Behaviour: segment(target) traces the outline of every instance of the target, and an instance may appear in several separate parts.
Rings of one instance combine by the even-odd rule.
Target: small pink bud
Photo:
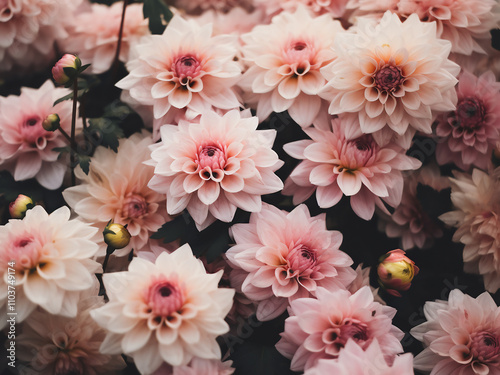
[[[29,197],[25,195],[21,194],[16,198],[16,200],[10,203],[9,206],[9,212],[12,218],[17,219],[21,219],[25,217],[26,211],[34,206],[33,200]]]
[[[389,251],[389,252],[380,258],[380,262],[377,271],[379,279],[379,283],[389,294],[400,297],[401,295],[398,291],[405,291],[409,289],[414,276],[418,274],[419,269],[412,260],[407,257],[404,251],[400,249]]]
[[[54,79],[56,83],[61,84],[65,84],[74,79],[78,71],[81,67],[81,60],[77,56],[69,54],[65,54],[54,66],[52,69],[52,74]]]
[[[42,123],[42,127],[47,131],[52,132],[56,130],[60,127],[60,119],[58,115],[59,114],[54,113],[47,116]]]

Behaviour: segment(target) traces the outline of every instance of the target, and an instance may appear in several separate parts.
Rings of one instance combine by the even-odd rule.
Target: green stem
[[[124,0],[123,3],[123,7],[120,25],[118,37],[118,40],[115,54],[112,67],[112,72],[111,77],[114,77],[116,73],[118,67],[119,61],[119,57],[121,49],[123,34],[124,23],[126,10],[128,4],[128,0]]]

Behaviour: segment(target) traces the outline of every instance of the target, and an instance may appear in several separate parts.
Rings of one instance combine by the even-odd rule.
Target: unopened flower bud
[[[129,232],[126,227],[120,224],[115,223],[111,220],[104,229],[103,234],[105,243],[112,249],[121,249],[125,247],[129,244],[131,236]]]
[[[81,67],[81,60],[77,56],[69,54],[65,54],[54,66],[52,69],[52,74],[54,79],[56,83],[61,84],[65,84],[76,77],[78,71]]]
[[[12,218],[17,219],[21,219],[25,217],[26,211],[34,206],[33,200],[29,197],[25,195],[21,194],[16,198],[16,200],[10,203],[9,206],[9,211]]]
[[[47,131],[52,132],[57,130],[60,126],[60,119],[58,115],[59,114],[54,113],[47,116],[42,123],[42,127]]]
[[[379,279],[379,283],[389,294],[400,297],[401,295],[398,291],[405,291],[409,289],[414,276],[418,274],[419,269],[412,260],[408,258],[403,250],[397,249],[389,252],[380,258],[380,262],[377,271]]]

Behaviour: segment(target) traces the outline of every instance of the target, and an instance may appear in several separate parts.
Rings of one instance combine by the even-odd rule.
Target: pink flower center
[[[40,240],[31,234],[25,233],[16,238],[9,244],[7,244],[7,250],[4,256],[9,258],[5,261],[15,261],[15,268],[20,271],[25,270],[33,270],[40,262],[41,253],[43,246]]]
[[[498,336],[490,332],[486,331],[476,332],[471,334],[471,351],[474,358],[475,359],[481,362],[488,362],[492,361],[496,359],[500,353],[500,345]]]
[[[476,98],[472,97],[468,97],[460,100],[458,103],[454,118],[452,122],[452,126],[464,128],[464,131],[472,132],[481,126],[485,119],[485,115],[486,111],[482,102]]]
[[[308,72],[310,68],[311,62],[314,56],[314,50],[313,46],[309,43],[305,41],[300,40],[290,42],[283,52],[284,61],[288,64],[290,64],[296,75],[302,75]]]
[[[226,165],[226,153],[223,148],[219,145],[214,145],[210,145],[200,146],[197,157],[196,162],[199,166],[199,174],[202,179],[207,180],[211,178],[215,180],[219,180],[222,178],[223,170]]]
[[[188,84],[190,80],[198,76],[201,69],[200,63],[194,56],[190,55],[186,55],[178,58],[174,63],[173,69],[181,84],[186,85]]]
[[[289,272],[291,277],[298,276],[308,276],[314,271],[317,261],[317,256],[316,251],[303,244],[299,244],[292,249],[289,253],[288,258]]]
[[[178,284],[176,283],[164,280],[160,280],[150,285],[145,297],[145,301],[151,309],[153,314],[160,317],[168,317],[174,312],[180,310],[184,303],[184,298],[183,293]]]
[[[347,141],[343,148],[341,157],[342,165],[338,170],[339,173],[345,169],[350,170],[356,170],[367,165],[370,160],[378,150],[376,144],[371,135],[364,135],[353,140]]]
[[[366,324],[356,319],[347,318],[338,324],[334,324],[334,326],[324,331],[322,335],[322,340],[329,348],[328,352],[336,355],[345,345],[349,339],[354,339],[361,347],[369,338],[368,328]]]
[[[38,116],[32,116],[25,119],[21,124],[20,128],[20,132],[25,141],[30,144],[31,147],[37,147],[42,150],[45,146],[46,142],[45,138],[49,133],[43,129],[42,124],[42,118]]]
[[[403,82],[404,78],[402,75],[401,70],[397,67],[390,65],[385,64],[380,70],[375,73],[375,83],[378,89],[382,91],[394,92]]]
[[[140,195],[136,194],[130,194],[124,199],[123,210],[123,214],[125,218],[140,218],[148,212],[148,205],[144,197]]]

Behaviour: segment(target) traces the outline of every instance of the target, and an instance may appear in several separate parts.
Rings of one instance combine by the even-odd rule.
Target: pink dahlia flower
[[[11,173],[16,181],[20,181],[35,178],[44,187],[48,189],[57,189],[62,185],[67,166],[58,160],[59,153],[52,150],[57,147],[66,147],[68,143],[59,131],[51,132],[45,130],[42,125],[45,118],[52,113],[57,113],[60,118],[60,127],[70,134],[71,123],[72,105],[71,101],[64,101],[53,107],[54,101],[67,94],[68,90],[61,88],[55,88],[51,81],[47,81],[38,89],[23,87],[20,96],[11,95],[6,97],[0,97],[0,169],[7,170]],[[81,128],[81,120],[76,125]]]
[[[441,215],[440,219],[447,224],[457,228],[452,240],[464,244],[463,258],[465,271],[483,275],[485,287],[489,292],[494,293],[500,288],[500,193],[500,167],[489,174],[475,168],[471,175],[460,173],[455,173],[455,178],[451,178],[451,198],[456,210]]]
[[[244,270],[246,275],[241,288],[247,297],[258,302],[257,317],[260,321],[270,320],[282,314],[292,300],[315,296],[318,286],[333,291],[346,288],[356,277],[355,271],[350,267],[353,262],[351,258],[339,249],[343,235],[337,231],[327,231],[325,214],[315,217],[311,217],[306,205],[300,205],[289,213],[270,205],[264,204],[261,211],[251,215],[249,224],[236,224],[230,228],[236,244],[225,253],[232,267]]]
[[[226,288],[218,289],[217,285],[222,275],[222,271],[216,274],[207,274],[201,261],[194,257],[189,245],[184,245],[172,253],[163,253],[152,263],[142,258],[134,258],[131,263],[127,272],[105,273],[103,279],[110,302],[90,313],[100,326],[109,331],[99,350],[105,354],[115,354],[124,353],[131,356],[140,372],[146,374],[150,374],[157,370],[164,362],[173,366],[185,366],[195,357],[206,359],[220,359],[221,353],[216,337],[227,332],[229,328],[224,319],[232,305],[234,290]]]
[[[343,195],[350,196],[351,207],[356,214],[367,221],[372,217],[376,206],[388,214],[382,200],[393,207],[397,207],[401,201],[403,185],[403,179],[401,171],[416,169],[422,164],[416,159],[406,156],[403,149],[398,145],[391,143],[384,146],[379,146],[370,134],[363,134],[359,128],[356,116],[344,116],[331,120],[330,131],[313,128],[303,129],[311,139],[297,141],[284,145],[284,150],[292,157],[303,160],[292,172],[285,184],[284,195],[294,195],[294,205],[303,202],[316,191],[317,204],[322,208],[332,207],[338,203]]]
[[[432,132],[431,127],[436,111],[454,111],[457,98],[454,88],[461,67],[447,59],[452,43],[436,38],[436,25],[432,23],[422,23],[415,14],[402,23],[397,15],[386,12],[378,24],[374,25],[371,19],[360,19],[355,33],[341,33],[336,38],[334,48],[337,58],[321,70],[328,82],[320,95],[331,102],[329,109],[329,114],[339,114],[345,112],[358,113],[360,125],[363,133],[373,133],[383,129],[388,129],[383,139],[376,139],[382,145],[390,141],[394,133],[400,136],[406,135],[405,140],[401,145],[407,149],[412,136],[417,130],[428,134]]]
[[[484,169],[491,165],[491,154],[500,136],[500,109],[498,105],[500,101],[500,83],[496,81],[494,73],[489,71],[478,77],[464,70],[460,75],[457,87],[458,103],[455,111],[439,116],[435,131],[438,136],[444,138],[438,144],[436,151],[436,159],[439,164],[445,164],[451,162],[466,171],[472,165]]]
[[[423,22],[435,22],[437,26],[437,37],[448,40],[452,43],[452,52],[469,55],[475,52],[486,53],[484,46],[490,44],[491,38],[490,30],[498,27],[500,20],[500,8],[495,0],[349,0],[348,9],[356,9],[355,13],[367,14],[365,12],[384,12],[388,9],[405,19],[415,13]]]
[[[435,238],[441,237],[443,233],[441,227],[429,215],[424,209],[417,197],[417,189],[419,185],[428,186],[438,191],[449,187],[449,183],[448,178],[440,176],[438,166],[434,164],[432,167],[426,166],[411,174],[405,177],[402,199],[400,205],[396,207],[393,213],[389,215],[380,211],[377,211],[379,218],[378,224],[381,231],[385,231],[386,235],[391,238],[400,238],[402,249],[407,250],[417,247],[422,249],[430,247],[434,242]]]
[[[236,36],[222,35],[212,37],[212,25],[199,26],[194,20],[188,22],[179,16],[174,16],[163,34],[145,37],[140,44],[132,46],[132,52],[137,58],[130,60],[127,67],[131,73],[116,84],[118,87],[128,91],[129,95],[139,103],[152,106],[155,119],[160,119],[176,109],[191,110],[198,114],[203,113],[213,107],[225,110],[238,108],[240,103],[232,88],[241,75],[240,65],[233,60],[237,52]]]
[[[200,231],[217,219],[229,223],[233,218],[237,207],[249,212],[258,212],[261,208],[261,195],[274,193],[282,189],[284,183],[273,173],[284,164],[271,148],[276,134],[275,130],[265,130],[257,131],[258,121],[257,117],[241,118],[239,110],[233,110],[220,117],[216,112],[209,112],[202,115],[198,124],[180,120],[179,126],[167,125],[160,128],[162,143],[152,146],[151,160],[148,164],[155,166],[154,175],[149,184],[152,189],[167,196],[167,212],[172,215],[181,213],[186,207]]]
[[[105,338],[106,331],[97,325],[90,315],[89,311],[105,304],[103,297],[98,297],[99,285],[96,278],[94,287],[83,293],[78,302],[78,311],[76,317],[72,318],[63,317],[38,310],[32,313],[22,326],[22,332],[16,339],[18,359],[27,366],[24,371],[31,374],[73,374],[98,375],[103,374],[116,375],[120,374],[120,370],[126,366],[120,355],[107,355],[99,352],[99,346]]]
[[[132,237],[129,244],[124,249],[116,250],[113,254],[119,256],[127,255],[133,249],[137,252],[149,247],[150,236],[160,228],[165,222],[171,220],[165,209],[165,196],[150,189],[147,184],[153,176],[154,168],[142,164],[150,158],[150,151],[148,147],[152,144],[150,136],[145,132],[141,134],[135,134],[127,139],[121,139],[119,145],[117,153],[104,147],[98,147],[92,159],[88,176],[80,169],[75,170],[77,177],[81,180],[81,184],[66,189],[63,193],[64,198],[70,207],[84,220],[99,228],[99,239],[100,249],[99,256],[105,256],[106,245],[103,241],[102,231],[111,218],[117,224],[126,225]]]
[[[249,33],[242,36],[244,44],[242,51],[245,61],[249,66],[239,85],[250,95],[248,102],[257,101],[257,115],[260,120],[264,120],[273,112],[282,112],[287,110],[294,121],[303,127],[310,126],[320,110],[321,104],[321,98],[317,95],[326,82],[320,72],[320,68],[324,67],[334,59],[335,55],[331,48],[336,37],[343,29],[339,21],[334,21],[329,15],[313,18],[304,7],[300,7],[293,13],[284,12],[273,18],[271,25],[260,25],[256,27]]]
[[[414,358],[414,367],[419,370],[436,375],[440,374],[453,375],[472,374],[470,375],[495,374],[500,373],[500,326],[499,322],[500,310],[489,293],[485,292],[475,299],[457,289],[450,292],[448,301],[425,302],[424,313],[427,321],[415,327],[410,331],[412,335],[424,344],[425,349]]]
[[[105,72],[111,67],[116,51],[123,6],[123,0],[108,6],[101,4],[93,4],[88,12],[82,12],[76,15],[69,30],[69,37],[61,41],[61,48],[65,51],[77,54],[81,60],[91,64],[88,72],[99,74]],[[139,42],[140,38],[149,34],[148,23],[144,18],[141,4],[128,4],[126,11],[119,60],[127,63],[131,44]]]
[[[82,0],[1,0],[0,5],[0,71],[2,75],[8,72],[26,72],[36,70],[41,70],[47,67],[55,56],[55,41],[69,37],[66,28],[73,18],[72,13],[80,4]]]
[[[75,317],[77,313],[77,306],[81,293],[94,285],[95,279],[93,274],[101,270],[100,265],[91,259],[99,248],[91,239],[96,232],[95,228],[78,220],[70,220],[70,210],[64,206],[49,214],[40,206],[36,206],[32,209],[28,210],[23,220],[12,219],[5,225],[0,227],[0,242],[2,246],[0,250],[2,288],[0,294],[0,310],[5,317],[12,306],[7,304],[9,277],[11,269],[15,269],[16,295],[16,322],[21,322],[38,306],[53,314],[69,317]],[[0,323],[0,328],[6,327],[7,319]]]
[[[341,351],[337,360],[330,359],[326,359],[319,360],[318,364],[303,374],[306,375],[323,375],[327,374],[344,375],[356,375],[360,374],[379,375],[407,375],[414,374],[413,369],[413,357],[411,353],[396,356],[393,363],[388,364],[385,359],[380,345],[375,338],[370,345],[365,350],[353,340],[348,340],[343,350]]]
[[[299,6],[305,6],[309,12],[317,16],[318,15],[328,14],[330,17],[339,18],[343,16],[345,12],[347,4],[349,0],[253,0],[255,5],[264,8],[267,15],[273,15],[282,11],[287,11],[291,12],[296,10]]]
[[[286,357],[291,359],[291,371],[303,371],[312,368],[322,359],[334,359],[339,357],[347,343],[352,340],[365,351],[376,338],[386,362],[391,363],[394,359],[395,355],[403,351],[400,341],[404,335],[402,331],[392,325],[392,319],[396,312],[394,308],[382,305],[373,301],[373,296],[370,288],[364,287],[352,295],[345,290],[328,291],[322,288],[316,289],[317,299],[311,298],[301,298],[291,302],[289,309],[290,317],[285,320],[285,331],[281,334],[282,338],[276,345],[277,350]]]
[[[221,362],[220,360],[216,360],[202,359],[195,356],[188,365],[182,366],[177,366],[173,367],[165,363],[152,375],[229,375],[233,374],[235,369],[231,367],[232,361]]]

